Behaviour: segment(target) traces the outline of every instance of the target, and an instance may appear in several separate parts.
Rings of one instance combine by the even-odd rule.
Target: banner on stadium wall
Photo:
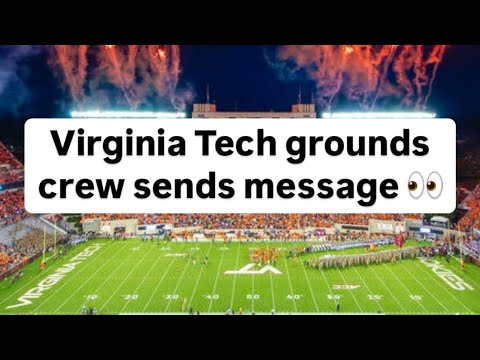
[[[396,234],[401,233],[405,231],[405,223],[400,221],[392,221],[384,220],[370,219],[369,224],[369,231],[372,233]]]
[[[86,234],[88,232],[92,232],[96,233],[101,231],[101,220],[97,218],[95,219],[84,219],[83,222],[83,230]]]
[[[133,235],[137,235],[138,219],[124,219],[122,220],[114,220],[106,221],[101,223],[101,232],[105,233],[109,235],[113,235],[115,233],[115,229],[121,228],[125,228],[125,234],[135,236]]]

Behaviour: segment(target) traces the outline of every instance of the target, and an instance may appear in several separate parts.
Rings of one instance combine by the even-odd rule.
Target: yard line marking
[[[319,270],[322,275],[322,276],[326,283],[329,290],[329,293],[333,295],[334,295],[333,289],[330,285],[326,276],[323,270],[324,269],[321,269]],[[335,298],[335,304],[337,304],[337,300]],[[318,270],[317,268],[316,270]]]
[[[446,284],[444,283],[443,283],[437,278],[436,274],[432,273],[431,273],[423,266],[419,263],[420,262],[415,261],[415,265],[421,269],[422,271],[431,276],[432,276],[437,284],[439,284],[440,288],[445,292],[458,303],[466,309],[469,314],[475,313],[471,311],[468,307],[449,291],[447,289],[444,285]]]
[[[356,298],[353,292],[353,289],[348,289],[349,292],[352,296],[355,302],[361,313],[363,313],[363,310],[360,304]],[[340,269],[336,264],[335,267],[338,272],[339,272],[343,282],[346,284],[347,284],[346,278],[344,276],[341,270]],[[343,255],[348,253],[344,251],[341,251],[342,256]],[[331,251],[326,252],[331,255],[332,251]]]
[[[388,292],[395,301],[400,307],[405,314],[407,311],[401,304],[396,297],[391,291],[387,285],[384,282],[380,276],[378,276],[378,275],[372,267],[368,266],[368,269],[371,270],[376,277],[382,284],[382,285]]]
[[[90,280],[102,269],[115,258],[115,256],[125,248],[127,244],[124,244],[123,247],[119,247],[111,257],[92,273],[86,279],[82,281],[81,285],[75,289],[75,291],[71,293],[69,297],[60,304],[53,312],[54,313],[60,312],[61,308],[75,295],[77,294],[80,289],[87,285],[89,280]],[[44,300],[44,302],[53,296],[65,286],[68,285],[66,281],[65,284],[52,294]],[[42,306],[43,302],[36,308],[36,310]],[[95,262],[92,264],[90,264],[92,267],[97,264]],[[79,278],[80,280],[83,278]],[[74,277],[70,278],[73,279]]]
[[[288,264],[286,260],[285,253],[284,251],[284,255],[283,257],[286,268],[288,281],[289,283],[290,291],[292,295],[295,294],[292,284],[289,272]],[[296,299],[294,297],[293,300],[294,304],[295,312],[298,312],[297,303]]]
[[[218,281],[219,276],[224,257],[224,255],[226,251],[222,251],[222,255],[220,263],[218,267],[216,278],[214,284],[212,295],[215,294],[216,288]],[[212,305],[214,300],[212,296],[208,310],[208,313],[210,313]]]
[[[149,248],[145,253],[140,260],[136,259],[136,265],[132,267],[128,273],[124,277],[120,284],[119,284],[115,290],[103,305],[99,308],[99,312],[106,307],[108,303],[112,300],[119,290],[123,285],[129,278],[130,274],[134,272],[134,271],[143,261],[148,254],[152,251],[152,247],[149,247]],[[119,265],[112,274],[113,274],[118,271],[118,269],[123,265],[122,261]],[[129,260],[132,255],[137,253],[132,251],[130,255],[128,256]],[[108,281],[110,277],[109,277],[105,280],[104,284]]]
[[[276,309],[275,302],[274,290],[273,283],[273,278],[271,270],[269,273],[271,289],[272,303],[273,309]]]
[[[408,268],[404,266],[401,262],[399,262],[400,266],[406,270],[410,275],[429,295],[442,306],[447,314],[449,312],[447,307],[436,297],[419,281],[418,280],[409,270]]]
[[[149,269],[145,276],[139,277],[142,279],[138,285],[133,292],[134,294],[138,292],[138,291],[141,287],[145,281],[148,277],[148,276],[156,266],[158,263],[162,258],[162,256],[157,256],[157,258],[154,263]],[[132,299],[128,299],[125,303],[120,312],[123,312],[126,307],[127,307],[131,300]],[[133,277],[130,278],[133,279]]]
[[[302,267],[304,275],[307,281],[308,286],[310,290],[311,295],[315,306],[316,311],[319,312],[319,308],[314,294],[313,288],[312,288],[308,277],[306,272],[305,265],[306,264],[302,263]],[[271,277],[271,274],[270,275]],[[272,290],[273,292],[273,289]]]
[[[180,278],[179,278],[175,287],[172,293],[172,294],[176,294],[182,280],[187,269],[189,264],[188,265],[188,261],[187,264],[185,264],[182,272]],[[168,312],[168,308],[169,308],[171,303],[173,299],[173,297],[170,297],[170,298],[164,311],[164,312]]]
[[[356,298],[353,292],[353,289],[348,289],[348,291],[352,296],[354,300],[355,303],[359,309],[362,314],[363,312],[363,310],[360,304]],[[338,272],[339,272],[343,282],[346,284],[348,283],[345,277],[340,269],[336,264],[335,267]]]
[[[234,304],[235,285],[236,283],[237,274],[234,274],[234,277],[232,290],[231,301],[231,306],[229,307],[233,308]],[[237,246],[237,253],[236,260],[235,269],[238,269],[238,264],[240,251],[241,243],[239,242]]]
[[[55,271],[56,267],[49,266],[51,267],[47,267],[47,271],[42,271],[29,280],[24,284],[22,285],[12,293],[12,294],[0,301],[0,305],[4,303],[13,297],[16,297],[18,293],[20,293],[26,288],[28,288],[32,286],[42,275],[44,276],[48,276]],[[77,253],[75,253],[70,257],[69,258],[73,257],[82,251],[83,246],[78,247],[80,248],[75,248],[72,252],[78,249]],[[105,249],[108,247],[104,247]]]
[[[188,305],[187,308],[190,309],[192,304],[193,299],[197,288],[201,277],[203,273],[205,267],[203,265],[202,268],[200,270],[196,283],[192,292],[190,300]],[[213,242],[211,242],[207,252],[207,257],[210,253],[211,249],[213,246]]]
[[[169,264],[166,270],[163,274],[156,286],[149,299],[145,305],[142,311],[145,312],[158,290],[161,284],[166,276],[170,270],[171,267],[175,261],[179,259],[178,257],[172,257],[172,259]],[[182,246],[181,250],[183,250],[184,244],[186,244],[185,242]]]
[[[252,293],[251,297],[252,303],[252,312],[254,312],[254,306],[255,290],[255,283],[254,278],[255,280],[255,275],[251,274],[253,275],[250,275],[252,279]]]
[[[366,288],[369,292],[370,294],[374,294],[373,293],[368,286],[361,275],[358,270],[354,264],[353,268],[359,277],[361,281],[362,281]],[[379,300],[374,299],[374,300],[380,308],[382,312],[385,312]]]
[[[360,304],[356,298],[354,294],[352,289],[348,289],[348,291],[352,296],[355,303],[359,309],[362,314],[363,312],[363,310]],[[344,276],[342,272],[338,266],[336,264],[335,266],[336,270],[338,271],[344,283],[347,284],[346,278]],[[328,251],[327,254],[331,254],[332,252],[333,251]],[[343,252],[342,250],[340,254],[345,254],[344,250]],[[336,302],[337,304],[337,301]]]
[[[397,282],[401,284],[407,291],[409,294],[410,295],[412,296],[413,294],[406,286],[396,275],[385,263],[382,263],[382,266],[386,267],[392,275],[396,278]],[[422,302],[418,302],[424,310],[425,313],[429,313],[425,306],[424,306]]]

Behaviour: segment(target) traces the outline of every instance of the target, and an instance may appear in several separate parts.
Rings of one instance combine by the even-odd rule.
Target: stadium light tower
[[[71,118],[185,118],[187,115],[183,112],[168,112],[138,111],[71,111]]]

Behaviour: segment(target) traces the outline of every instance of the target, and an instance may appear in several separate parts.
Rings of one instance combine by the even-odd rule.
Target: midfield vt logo
[[[255,266],[253,262],[242,267],[241,269],[237,270],[228,270],[223,273],[226,275],[244,274],[251,275],[260,275],[265,274],[269,272],[276,275],[280,275],[283,273],[271,265],[267,265],[258,270],[254,270]]]

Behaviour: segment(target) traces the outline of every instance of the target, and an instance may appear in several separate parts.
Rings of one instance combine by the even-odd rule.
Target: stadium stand
[[[23,166],[13,155],[6,147],[1,141],[0,143],[0,164],[3,170],[15,171],[16,170],[23,170]]]
[[[359,225],[368,225],[369,220],[372,216],[369,214],[85,214],[83,219],[101,219],[101,221],[106,221],[130,219],[138,219],[139,224],[162,224],[167,223],[174,224],[175,227],[182,227],[199,226],[205,229],[281,229],[286,230],[301,229],[307,227],[331,227],[336,223]],[[421,215],[417,214],[377,214],[374,218],[382,220],[392,220],[401,221],[405,219],[421,219]]]
[[[465,232],[470,232],[480,218],[480,184],[478,184],[470,194],[466,197],[464,201],[461,205],[468,210],[466,214],[461,218],[457,224],[457,230]]]
[[[12,223],[20,221],[29,215],[25,210],[24,203],[24,194],[23,189],[18,189],[16,190],[12,190],[4,191],[0,192],[0,226],[12,224]]]
[[[467,248],[478,256],[480,256],[480,240],[476,239],[478,240],[474,240],[466,242],[465,245]]]
[[[39,217],[31,216],[17,222],[0,227],[0,279],[9,270],[19,265],[26,264],[29,260],[34,258],[40,254],[43,250],[44,232],[46,236],[45,243],[47,248],[52,246],[54,242],[54,229],[38,218]],[[57,233],[57,244],[63,240],[62,233]]]
[[[23,185],[23,166],[4,145],[4,144],[0,142],[0,182],[2,190],[0,188],[0,226],[14,223],[20,221],[27,216],[24,206]]]

